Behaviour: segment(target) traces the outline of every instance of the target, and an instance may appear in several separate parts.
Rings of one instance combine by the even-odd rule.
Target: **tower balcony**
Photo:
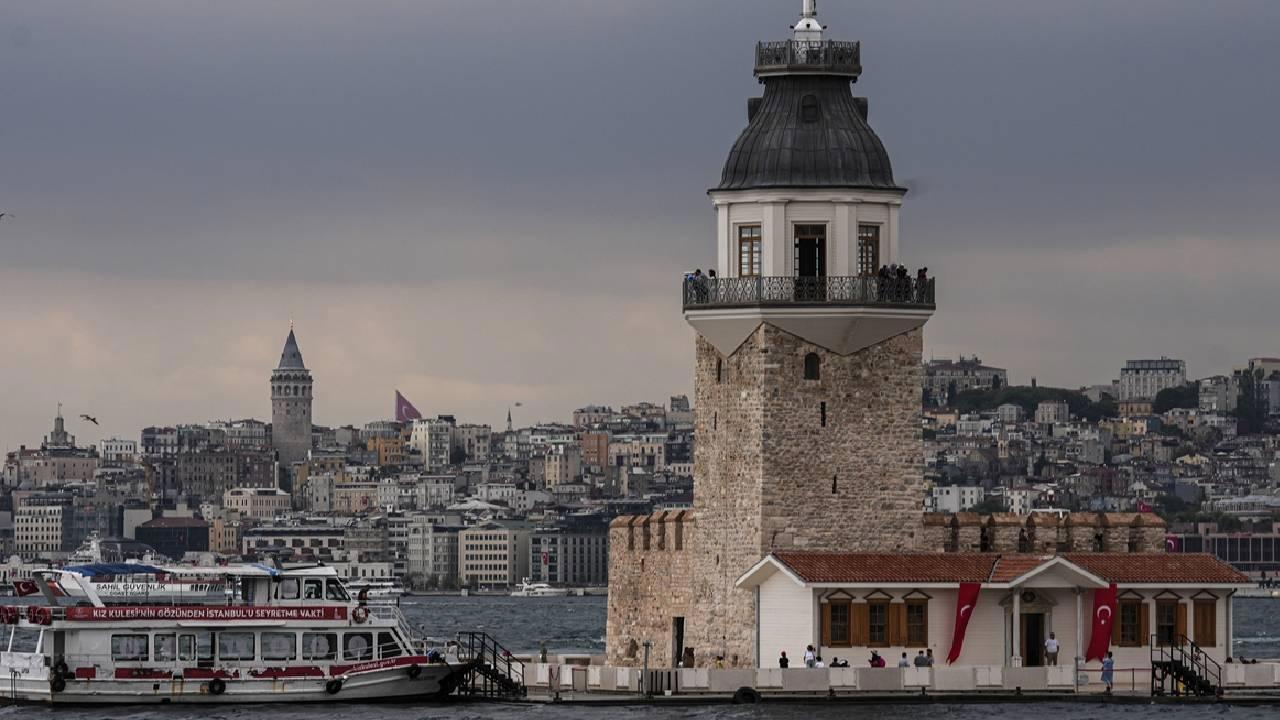
[[[820,307],[874,307],[934,310],[935,304],[935,278],[881,278],[875,274],[847,277],[767,277],[687,278],[682,287],[683,309],[687,311],[705,309],[813,306]]]
[[[806,41],[794,40],[761,42],[757,43],[755,69],[756,76],[791,74],[841,75],[856,79],[861,74],[860,53],[860,42],[825,40]]]

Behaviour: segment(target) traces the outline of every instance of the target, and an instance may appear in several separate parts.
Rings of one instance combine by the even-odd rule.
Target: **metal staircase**
[[[458,657],[467,663],[468,668],[457,690],[460,695],[494,698],[506,698],[521,697],[526,694],[523,663],[516,659],[492,637],[482,632],[460,632],[458,636],[459,648]]]
[[[1221,693],[1221,665],[1210,657],[1198,646],[1183,635],[1177,635],[1169,642],[1161,644],[1153,634],[1150,645],[1152,695],[1197,697],[1216,696]]]

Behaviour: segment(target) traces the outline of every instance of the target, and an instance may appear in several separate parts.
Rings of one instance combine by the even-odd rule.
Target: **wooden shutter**
[[[888,644],[892,647],[906,646],[906,616],[904,603],[892,603],[888,605],[887,619],[888,623]]]
[[[1145,601],[1140,604],[1140,610],[1139,615],[1140,619],[1139,628],[1139,646],[1147,646],[1149,643],[1150,625],[1149,610],[1149,604]]]
[[[1203,648],[1216,647],[1216,601],[1196,601],[1194,607],[1194,626],[1195,632],[1194,643]]]
[[[1176,611],[1175,642],[1181,642],[1180,638],[1184,638],[1188,636],[1187,627],[1187,608],[1186,604],[1182,602],[1178,602],[1176,606]]]
[[[1117,647],[1121,645],[1122,634],[1121,632],[1124,621],[1124,605],[1118,602],[1115,607],[1115,612],[1112,618],[1112,632],[1111,645]]]
[[[852,645],[856,647],[867,647],[869,644],[869,611],[867,603],[856,603],[851,606],[851,635]]]
[[[831,604],[827,602],[821,605],[822,610],[821,621],[821,645],[824,647],[831,647]]]

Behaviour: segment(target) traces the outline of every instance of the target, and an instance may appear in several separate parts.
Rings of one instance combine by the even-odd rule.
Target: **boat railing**
[[[423,643],[423,634],[414,629],[412,625],[408,622],[398,606],[390,605],[371,604],[363,606],[370,612],[370,617],[382,621],[395,623],[397,628],[411,648],[418,649]]]

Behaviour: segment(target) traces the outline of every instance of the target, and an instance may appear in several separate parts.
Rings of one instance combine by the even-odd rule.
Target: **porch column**
[[[1021,630],[1020,617],[1021,613],[1020,590],[1015,588],[1013,592],[1012,641],[1012,655],[1011,662],[1013,667],[1022,667],[1021,644]]]
[[[1083,641],[1082,618],[1082,590],[1079,588],[1075,588],[1075,612],[1076,616],[1075,639],[1075,663],[1076,669],[1080,667],[1083,661]]]

